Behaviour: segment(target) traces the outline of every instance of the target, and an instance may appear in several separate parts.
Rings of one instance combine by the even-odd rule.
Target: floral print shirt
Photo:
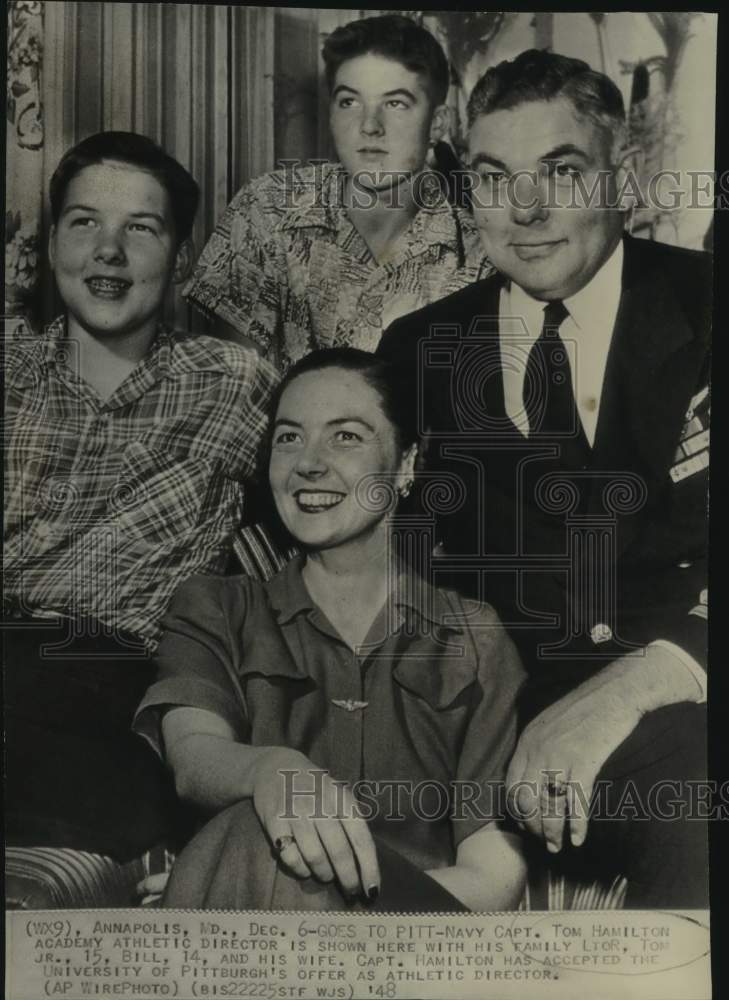
[[[447,201],[435,174],[422,173],[415,193],[421,206],[387,260],[378,263],[344,209],[342,193],[346,173],[339,164],[320,163],[301,168],[287,168],[262,176],[240,190],[229,205],[203,251],[183,294],[204,312],[233,326],[241,335],[258,343],[267,357],[282,371],[315,348],[347,345],[374,352],[384,329],[395,319],[443,297],[493,271],[485,257],[473,218]]]

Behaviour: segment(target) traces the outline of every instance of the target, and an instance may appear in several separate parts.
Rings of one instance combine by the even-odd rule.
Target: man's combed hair
[[[68,187],[74,178],[87,167],[109,161],[125,163],[146,171],[153,175],[168,193],[175,230],[175,238],[178,245],[190,236],[200,197],[199,186],[186,169],[152,140],[140,134],[120,131],[105,131],[88,137],[66,152],[60,161],[50,181],[50,194],[51,214],[54,225],[58,223]]]
[[[435,105],[442,104],[446,99],[449,83],[449,69],[447,59],[441,46],[432,34],[409,18],[401,15],[392,14],[372,17],[353,21],[337,29],[326,39],[322,51],[329,91],[333,89],[335,76],[341,65],[348,60],[371,53],[399,62],[412,72],[418,73],[426,78],[428,91]]]
[[[533,49],[523,52],[512,61],[505,61],[487,70],[474,87],[468,103],[468,122],[470,127],[478,117],[499,110],[508,110],[532,101],[547,101],[563,97],[571,101],[579,115],[586,117],[608,132],[613,141],[622,138],[625,122],[624,104],[620,90],[607,76],[594,70],[584,61],[545,51]]]

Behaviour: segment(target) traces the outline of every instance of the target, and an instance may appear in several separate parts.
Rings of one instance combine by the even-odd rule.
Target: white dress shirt
[[[572,386],[578,412],[588,443],[594,445],[608,355],[620,302],[624,251],[622,240],[602,267],[584,288],[563,301],[569,314],[558,328],[570,362]],[[531,348],[539,337],[543,327],[545,302],[534,298],[512,282],[501,289],[499,305],[500,347],[506,413],[522,434],[528,437],[529,423],[523,401],[523,388],[527,361]],[[650,656],[660,649],[667,655],[678,658],[688,669],[698,684],[697,703],[706,702],[706,673],[695,659],[674,643],[659,639],[646,647]]]
[[[607,359],[620,301],[624,250],[622,240],[610,257],[584,288],[563,302],[570,315],[560,324],[559,333],[569,357],[573,391],[579,416],[590,446],[594,443]],[[535,299],[517,285],[512,284],[501,290],[500,307],[501,355],[506,413],[525,437],[530,431],[523,403],[523,387],[527,358],[543,327],[545,302]]]

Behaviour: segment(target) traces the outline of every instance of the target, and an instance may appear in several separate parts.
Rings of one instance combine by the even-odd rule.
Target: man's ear
[[[640,207],[643,199],[640,184],[640,179],[644,162],[644,151],[639,145],[628,147],[622,147],[614,158],[614,169],[618,206],[623,211],[629,211]]]
[[[186,280],[189,276],[192,270],[195,256],[194,246],[191,239],[186,239],[180,245],[177,251],[173,272],[173,282],[177,284]]]
[[[450,121],[450,113],[449,109],[444,103],[435,108],[431,119],[430,132],[429,136],[431,144],[434,144],[442,139],[447,134]]]
[[[55,267],[55,261],[56,255],[55,251],[56,231],[55,225],[52,225],[50,230],[48,242],[48,257],[51,270],[53,271]]]

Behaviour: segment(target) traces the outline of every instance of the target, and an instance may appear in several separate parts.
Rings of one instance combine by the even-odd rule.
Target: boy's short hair
[[[59,220],[67,190],[72,180],[85,168],[106,161],[116,161],[132,165],[153,175],[167,192],[175,230],[175,238],[178,246],[190,236],[200,197],[199,185],[182,165],[148,137],[135,133],[119,131],[106,131],[89,136],[67,151],[62,157],[51,178],[50,185],[50,200],[52,220],[55,226]]]
[[[426,78],[428,91],[436,106],[445,102],[449,85],[449,66],[443,49],[434,36],[426,29],[421,27],[408,17],[394,14],[371,17],[353,21],[335,30],[324,42],[322,52],[329,91],[333,89],[336,73],[344,62],[370,52],[398,62],[412,72],[419,73]]]
[[[487,70],[475,85],[468,102],[468,123],[470,128],[478,117],[499,110],[508,110],[533,101],[547,101],[563,97],[571,101],[577,114],[591,120],[608,134],[612,142],[623,137],[625,125],[625,113],[622,95],[615,83],[604,74],[594,70],[585,61],[546,51],[532,49],[523,52],[511,61],[505,61]]]

